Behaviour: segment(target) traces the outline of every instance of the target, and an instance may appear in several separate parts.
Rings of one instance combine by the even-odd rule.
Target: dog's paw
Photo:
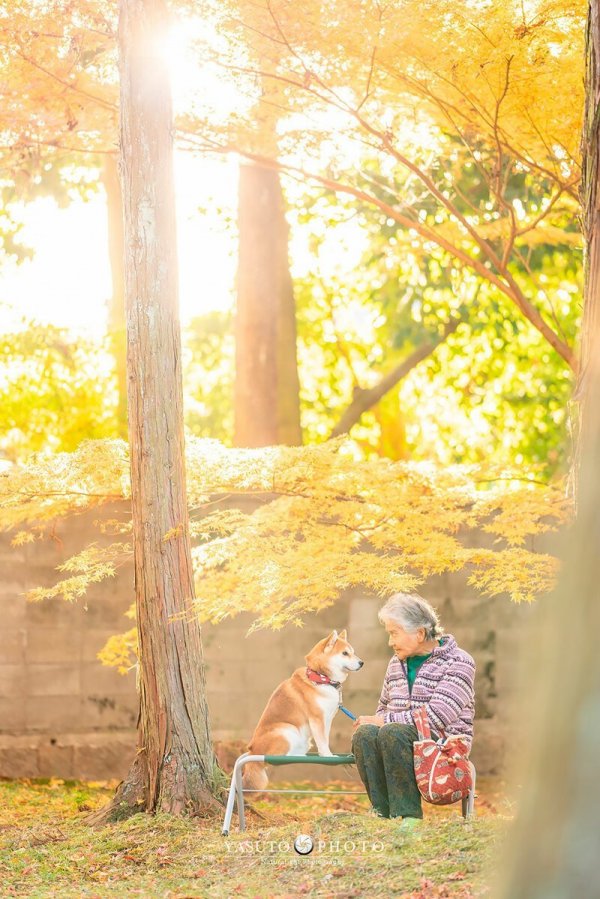
[[[317,753],[322,757],[332,757],[335,755],[327,748],[326,750],[320,751]]]

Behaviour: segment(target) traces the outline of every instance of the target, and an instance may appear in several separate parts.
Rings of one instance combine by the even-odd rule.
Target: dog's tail
[[[250,762],[243,767],[242,785],[244,789],[261,790],[266,789],[268,782],[268,777],[265,764],[261,762]]]

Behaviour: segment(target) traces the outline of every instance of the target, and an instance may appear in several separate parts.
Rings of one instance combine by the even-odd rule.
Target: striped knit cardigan
[[[411,710],[422,706],[426,707],[432,730],[447,737],[459,734],[471,744],[473,736],[475,663],[472,657],[458,646],[453,636],[448,634],[441,638],[441,643],[423,663],[419,668],[411,692],[409,688],[406,662],[394,656],[388,665],[376,714],[384,717],[385,723],[395,723],[414,724]]]

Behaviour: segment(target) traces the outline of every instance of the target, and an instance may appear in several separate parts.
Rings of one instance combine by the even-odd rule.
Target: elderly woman
[[[473,735],[475,665],[471,655],[460,649],[452,635],[444,635],[436,612],[426,600],[415,594],[398,593],[392,596],[381,609],[378,617],[389,635],[389,644],[394,652],[387,669],[376,714],[372,716],[361,716],[356,720],[352,748],[359,773],[375,811],[383,817],[413,819],[405,826],[410,826],[423,816],[420,796],[414,773],[413,744],[418,738],[411,711],[422,706],[426,707],[433,737],[460,735],[470,743]]]

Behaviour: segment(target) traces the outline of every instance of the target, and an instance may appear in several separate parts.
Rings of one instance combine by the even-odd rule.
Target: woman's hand
[[[361,725],[365,725],[369,724],[374,725],[380,727],[384,725],[385,721],[383,716],[374,715],[372,716],[358,716],[354,724],[354,728],[355,728]]]

